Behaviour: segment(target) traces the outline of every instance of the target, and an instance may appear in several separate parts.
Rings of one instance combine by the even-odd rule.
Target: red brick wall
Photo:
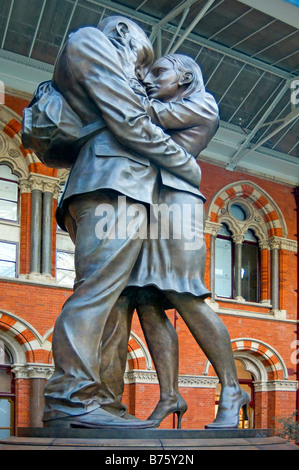
[[[15,315],[27,322],[42,336],[52,328],[63,304],[72,291],[66,289],[39,285],[26,282],[0,280],[1,309]],[[282,358],[290,372],[289,378],[296,381],[295,368],[291,361],[291,342],[296,339],[296,327],[295,323],[281,322],[237,316],[237,311],[261,312],[260,306],[237,304],[221,301],[219,306],[235,311],[234,315],[220,315],[227,327],[232,339],[247,337],[262,341],[274,348]],[[285,218],[289,239],[295,240],[297,236],[295,201],[292,187],[237,171],[231,172],[206,162],[200,162],[203,174],[201,189],[207,198],[207,204],[226,185],[243,180],[250,181],[257,184],[267,192],[279,206]],[[214,419],[214,407],[215,393],[214,389],[185,387],[180,390],[189,407],[183,422],[185,428],[201,428]],[[255,396],[255,427],[264,427],[273,426],[272,416],[289,415],[295,410],[295,392],[257,392]],[[297,320],[297,254],[283,250],[280,253],[280,298],[281,308],[287,311],[287,320]],[[180,375],[203,375],[206,359],[179,315],[175,324],[179,336],[180,354]],[[153,410],[159,398],[159,386],[151,384],[130,384],[125,387],[124,401],[128,406],[128,410],[141,418],[147,418]],[[20,274],[28,274],[30,270],[30,230],[31,194],[23,193],[21,203],[20,270]],[[29,412],[30,380],[18,379],[16,385],[17,403],[16,407],[17,425],[26,426],[30,425]],[[262,299],[270,299],[269,253],[263,250],[261,255],[263,284]],[[7,95],[5,104],[20,115],[27,101]],[[58,171],[47,168],[40,163],[29,164],[29,171],[55,177]],[[29,360],[47,364],[51,359],[48,351],[35,350]],[[206,282],[210,285],[210,236],[206,236],[207,247]],[[56,223],[53,218],[53,227],[52,240],[53,244],[52,275],[55,276]],[[20,124],[15,120],[7,127],[5,132],[12,137],[20,128]],[[133,321],[133,332],[145,342],[136,314]],[[173,427],[173,417],[169,416],[163,423],[162,427]],[[145,359],[140,359],[137,366],[145,368]],[[168,312],[170,320],[174,323],[174,310]],[[29,340],[31,336],[25,332],[23,336]],[[214,375],[211,366],[208,375]],[[53,215],[57,203],[53,202]],[[0,327],[4,329],[0,317]]]

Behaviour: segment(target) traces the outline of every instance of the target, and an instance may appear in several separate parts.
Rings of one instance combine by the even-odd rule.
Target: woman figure
[[[240,407],[249,404],[249,397],[241,388],[238,381],[229,334],[225,326],[218,316],[203,300],[210,295],[204,283],[206,252],[204,237],[204,197],[190,185],[184,184],[179,178],[172,176],[161,170],[161,184],[159,190],[158,209],[165,208],[174,209],[174,216],[165,221],[165,213],[154,211],[151,227],[161,231],[157,237],[149,233],[130,278],[128,286],[140,287],[136,306],[141,325],[157,372],[160,386],[160,399],[149,419],[155,420],[157,427],[170,413],[178,413],[178,428],[183,415],[187,409],[187,404],[178,392],[178,345],[177,334],[165,313],[166,308],[175,308],[179,313],[197,342],[215,369],[222,387],[218,412],[214,422],[205,427],[210,428],[226,428],[238,427]],[[178,143],[195,157],[206,147],[217,130],[219,121],[218,108],[214,99],[205,89],[200,69],[193,59],[182,55],[177,54],[166,56],[155,62],[144,82],[148,95],[147,110],[153,122],[161,127]],[[169,228],[169,237],[162,235],[165,228]]]

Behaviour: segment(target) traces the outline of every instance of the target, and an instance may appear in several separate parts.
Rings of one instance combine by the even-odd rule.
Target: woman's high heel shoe
[[[206,429],[217,429],[238,428],[239,422],[239,413],[241,408],[243,408],[244,415],[244,419],[248,421],[248,407],[250,399],[246,392],[243,389],[241,395],[238,399],[231,398],[231,403],[225,406],[220,402],[216,418],[213,422],[205,426]],[[227,397],[226,402],[227,404]]]
[[[181,424],[182,418],[184,414],[187,410],[187,404],[183,398],[179,396],[175,403],[173,399],[172,402],[166,401],[164,402],[160,401],[157,405],[155,409],[148,419],[155,422],[155,427],[159,427],[162,421],[168,416],[173,413],[176,413],[178,420],[177,429],[181,429]]]

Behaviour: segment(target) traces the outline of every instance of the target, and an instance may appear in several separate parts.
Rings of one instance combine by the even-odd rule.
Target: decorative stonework
[[[275,392],[279,391],[288,392],[296,392],[298,388],[298,381],[284,380],[274,380],[276,381],[260,382],[254,382],[254,391],[257,392]]]
[[[279,354],[271,347],[267,344],[261,341],[255,339],[249,338],[240,338],[238,339],[232,340],[232,348],[234,352],[241,351],[245,351],[249,352],[259,359],[263,364],[266,369],[268,377],[268,382],[276,380],[280,381],[288,378],[288,372],[283,360]]]
[[[45,358],[48,358],[53,345],[49,339],[52,332],[49,332],[42,337],[35,328],[23,319],[12,313],[2,310],[0,313],[0,329],[10,335],[22,348],[27,364],[35,362],[35,352],[43,354]]]
[[[52,375],[54,371],[54,366],[46,364],[33,364],[17,365],[17,364],[13,366],[12,371],[15,375],[15,379],[31,379],[35,378],[48,380]]]
[[[218,382],[219,381],[217,377],[207,376],[199,376],[183,375],[179,375],[179,387],[205,388],[215,388]],[[157,375],[155,371],[141,370],[130,370],[125,373],[125,384],[134,384],[138,383],[147,384],[158,384],[158,380]]]
[[[215,223],[226,223],[234,235],[239,235],[243,234],[250,228],[254,230],[259,240],[268,239],[272,237],[287,238],[287,230],[283,215],[275,202],[266,192],[251,181],[239,181],[225,187],[214,196],[209,205],[207,213],[207,221]],[[242,222],[236,221],[230,214],[230,206],[236,203],[240,203],[245,210],[247,215],[246,221]]]
[[[54,198],[58,197],[60,189],[59,179],[52,177],[34,173],[31,173],[28,178],[22,178],[19,183],[20,188],[22,193],[28,193],[34,190],[39,190],[42,192],[48,192],[52,193]]]

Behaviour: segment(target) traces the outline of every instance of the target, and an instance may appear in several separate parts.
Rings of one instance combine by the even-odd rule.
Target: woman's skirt
[[[205,285],[204,278],[206,258],[206,248],[204,236],[204,227],[205,221],[204,204],[201,198],[191,193],[172,189],[164,186],[160,191],[158,204],[151,206],[149,213],[148,229],[144,241],[142,249],[129,279],[128,286],[154,286],[163,291],[174,291],[178,293],[187,293],[204,298],[210,295]]]

